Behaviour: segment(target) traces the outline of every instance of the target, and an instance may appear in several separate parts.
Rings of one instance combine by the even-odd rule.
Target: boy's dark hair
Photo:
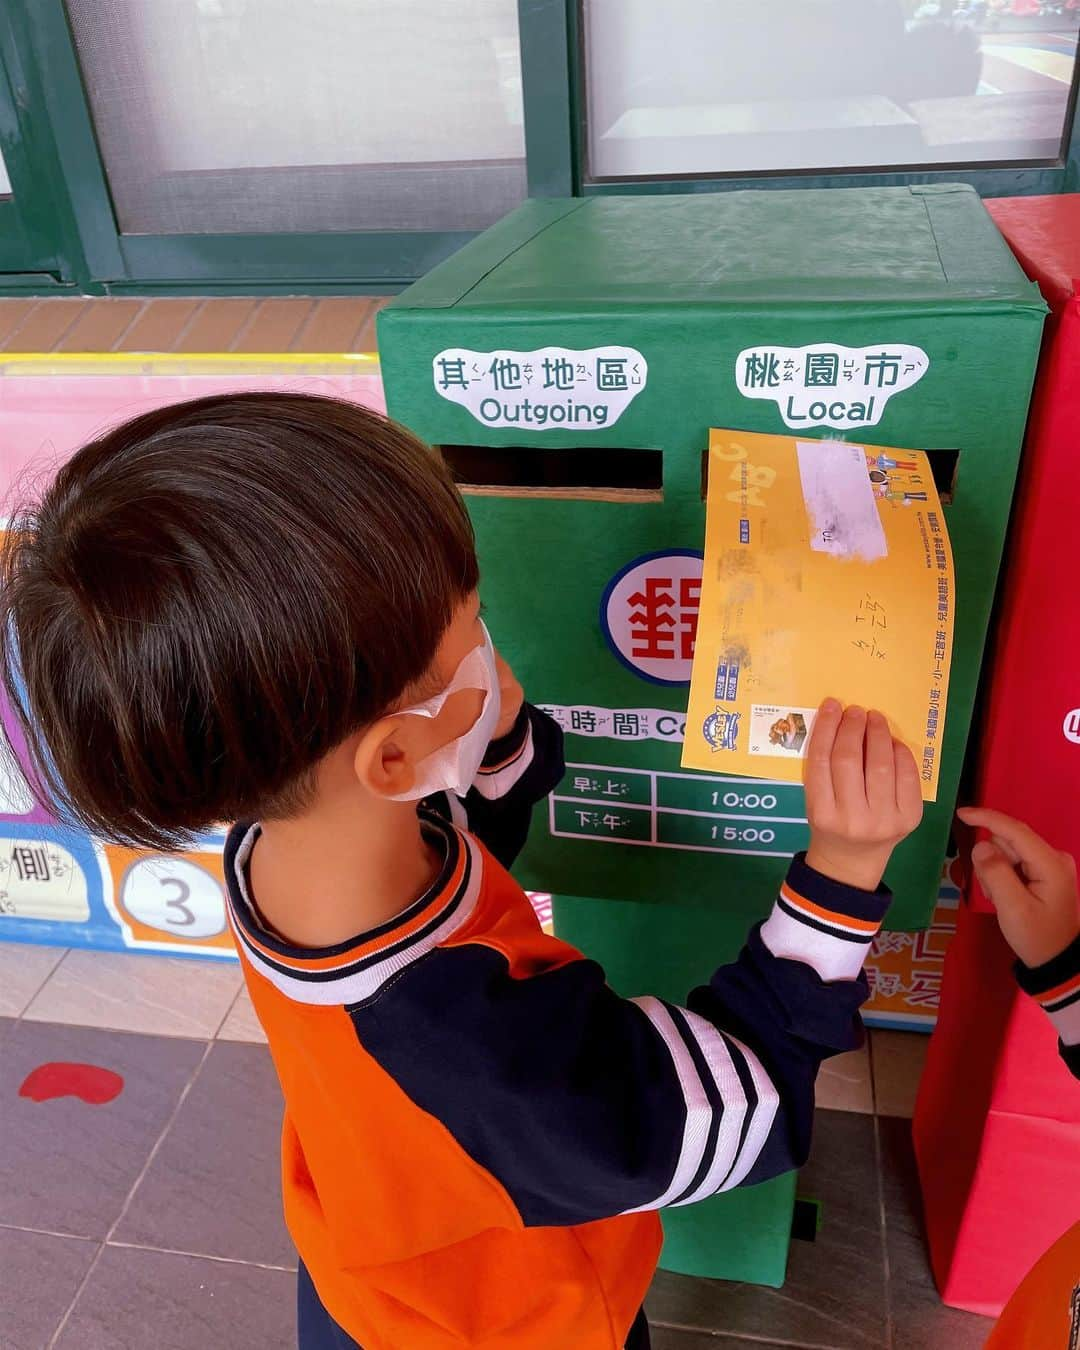
[[[291,814],[309,798],[315,764],[349,735],[384,714],[429,666],[456,606],[478,583],[473,535],[464,504],[439,456],[402,428],[359,405],[284,392],[212,396],[144,414],[90,442],[62,467],[38,505],[19,512],[10,525],[2,560],[0,668],[45,799],[105,837],[136,846],[176,848],[215,823]]]

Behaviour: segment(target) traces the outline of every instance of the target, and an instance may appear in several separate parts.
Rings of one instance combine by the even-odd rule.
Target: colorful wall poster
[[[92,949],[148,951],[172,955],[236,959],[226,922],[222,867],[223,831],[210,832],[190,852],[167,856],[116,848],[60,821],[34,798],[24,742],[10,708],[0,700],[0,717],[16,754],[0,754],[0,940]],[[381,411],[384,405],[378,362],[369,356],[343,357],[329,365],[325,358],[242,356],[198,357],[135,354],[128,356],[80,356],[76,362],[56,355],[0,363],[0,410],[5,432],[0,448],[0,490],[5,520],[38,494],[58,467],[91,437],[135,415],[173,403],[214,394],[266,390],[332,395]]]
[[[871,995],[863,1010],[864,1021],[869,1027],[930,1032],[937,1021],[946,951],[956,931],[961,904],[965,903],[961,888],[961,864],[954,856],[945,862],[938,897],[929,928],[916,932],[882,931],[875,939],[865,966]]]

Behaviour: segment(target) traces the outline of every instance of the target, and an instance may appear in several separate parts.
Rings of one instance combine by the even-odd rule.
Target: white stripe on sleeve
[[[758,1057],[745,1044],[733,1037],[727,1038],[742,1052],[752,1077],[757,1095],[757,1101],[741,1152],[730,1175],[722,1188],[726,1191],[740,1186],[762,1151],[773,1127],[779,1108],[779,1093]]]
[[[653,1209],[690,1204],[741,1184],[754,1165],[771,1133],[779,1107],[779,1093],[756,1054],[740,1041],[720,1031],[706,1019],[681,1007],[677,1011],[687,1030],[683,1033],[666,1006],[653,996],[632,1000],[647,1016],[664,1041],[673,1061],[687,1111],[680,1157],[670,1184],[661,1197],[639,1209]],[[705,1156],[714,1122],[714,1109],[684,1035],[691,1034],[710,1073],[721,1106],[711,1158]],[[735,1060],[741,1059],[753,1084],[756,1101],[750,1102]],[[698,1184],[686,1193],[704,1163],[707,1167]]]
[[[856,942],[837,934],[823,932],[788,914],[776,904],[761,929],[761,938],[771,953],[778,958],[799,961],[813,968],[824,982],[856,980],[870,951],[870,944]]]
[[[737,1152],[749,1103],[731,1055],[726,1037],[707,1020],[686,1010],[682,1010],[688,1026],[698,1045],[711,1073],[722,1104],[722,1109],[711,1163],[698,1186],[678,1201],[678,1205],[690,1204],[717,1193],[737,1161]]]
[[[685,1016],[713,1075],[723,1106],[712,1164],[698,1186],[678,1202],[679,1206],[693,1203],[738,1186],[750,1171],[767,1140],[779,1107],[779,1094],[757,1056],[735,1038],[721,1032],[705,1019],[687,1011]],[[758,1099],[751,1105],[733,1057],[742,1055]]]
[[[642,1011],[662,1038],[672,1058],[686,1107],[686,1117],[678,1162],[667,1190],[655,1200],[627,1212],[632,1213],[664,1207],[684,1191],[698,1171],[705,1151],[712,1117],[710,1104],[691,1054],[667,1009],[659,999],[648,996],[632,1000]]]

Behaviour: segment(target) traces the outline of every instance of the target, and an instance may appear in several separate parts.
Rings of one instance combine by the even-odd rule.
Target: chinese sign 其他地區
[[[599,430],[614,424],[647,383],[648,364],[640,352],[632,348],[610,345],[582,350],[552,346],[530,351],[503,349],[485,352],[456,348],[445,349],[433,358],[432,374],[435,391],[446,400],[464,407],[479,423],[492,428],[512,427],[524,431],[542,432],[564,428],[578,431]]]

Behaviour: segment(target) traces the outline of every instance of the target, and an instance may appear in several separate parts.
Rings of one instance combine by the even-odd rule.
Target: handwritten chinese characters
[[[854,621],[858,635],[852,642],[852,646],[859,650],[872,659],[887,660],[887,651],[882,644],[888,627],[887,616],[884,606],[868,592],[860,602],[858,611],[854,617]]]

